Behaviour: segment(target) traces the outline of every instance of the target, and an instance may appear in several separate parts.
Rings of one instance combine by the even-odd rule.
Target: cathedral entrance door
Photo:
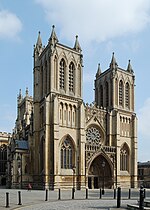
[[[101,155],[100,155],[96,157],[91,164],[88,173],[88,186],[90,189],[93,188],[112,188],[113,184],[113,173],[110,166],[109,162]]]
[[[98,187],[98,177],[94,177],[94,189],[97,189]]]

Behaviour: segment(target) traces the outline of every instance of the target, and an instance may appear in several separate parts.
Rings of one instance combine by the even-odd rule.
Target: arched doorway
[[[112,170],[110,164],[107,160],[103,155],[99,155],[93,160],[89,168],[88,173],[88,187],[89,189],[98,188],[112,188],[113,184],[113,175]]]

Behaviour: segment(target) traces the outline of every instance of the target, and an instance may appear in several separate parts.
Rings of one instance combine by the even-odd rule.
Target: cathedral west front
[[[47,45],[43,46],[40,33],[39,32],[37,42],[34,47],[33,90],[33,97],[29,96],[28,88],[24,98],[20,92],[18,96],[18,109],[16,123],[12,137],[11,144],[10,155],[11,165],[9,165],[11,186],[19,186],[24,187],[29,181],[36,188],[52,189],[63,188],[70,188],[83,189],[88,187],[89,189],[100,188],[133,187],[137,187],[137,118],[134,109],[134,98],[135,76],[130,61],[126,69],[119,68],[113,52],[108,70],[102,71],[99,64],[96,71],[95,82],[95,98],[93,104],[84,103],[82,94],[83,80],[83,57],[81,48],[77,35],[73,48],[60,43],[53,25],[51,34]]]

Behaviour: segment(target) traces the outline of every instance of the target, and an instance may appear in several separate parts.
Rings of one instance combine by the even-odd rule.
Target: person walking
[[[28,183],[28,191],[31,191],[32,187],[30,183]]]

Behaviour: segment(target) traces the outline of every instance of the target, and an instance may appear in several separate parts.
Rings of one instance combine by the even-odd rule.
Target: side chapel
[[[77,35],[73,49],[72,48],[60,43],[58,39],[53,25],[51,34],[47,46],[43,46],[40,33],[39,33],[36,45],[34,47],[34,66],[33,71],[34,79],[33,83],[34,87],[33,94],[33,98],[28,95],[28,89],[24,98],[20,92],[18,98],[18,109],[17,118],[12,140],[11,161],[10,174],[12,178],[12,186],[19,184],[23,187],[27,182],[31,182],[35,188],[40,186],[48,189],[76,187],[76,189],[89,188],[113,188],[118,186],[127,187],[136,187],[137,183],[137,118],[134,109],[134,96],[135,76],[129,60],[127,69],[120,68],[117,63],[113,52],[111,61],[108,69],[102,72],[99,64],[95,80],[95,96],[94,103],[86,105],[83,101],[82,89],[83,85],[83,56]],[[21,161],[18,165],[18,160]]]

